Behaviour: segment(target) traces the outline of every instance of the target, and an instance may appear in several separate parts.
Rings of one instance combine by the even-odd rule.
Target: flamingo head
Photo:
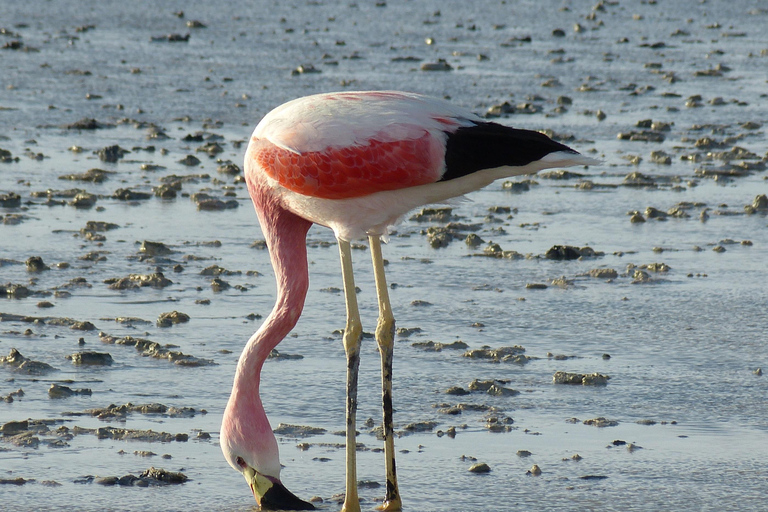
[[[262,409],[260,414],[253,408],[249,410],[238,409],[231,399],[225,412],[221,428],[220,443],[225,458],[232,467],[243,475],[260,507],[264,510],[314,510],[315,508],[311,503],[303,501],[288,490],[281,482],[279,477],[281,468],[279,457],[277,442]]]

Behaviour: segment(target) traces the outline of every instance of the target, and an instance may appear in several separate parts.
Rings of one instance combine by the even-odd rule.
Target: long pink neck
[[[236,456],[243,457],[249,465],[263,474],[279,478],[280,470],[278,446],[262,404],[259,393],[261,369],[270,352],[279,344],[295,325],[301,313],[309,284],[306,245],[306,234],[312,223],[284,209],[274,197],[249,179],[248,185],[268,246],[277,284],[277,296],[275,306],[256,333],[249,339],[239,359],[232,390],[222,421],[221,438],[222,449],[231,465],[237,470]]]
[[[241,354],[236,372],[234,389],[247,390],[250,395],[258,397],[260,373],[264,362],[271,352],[293,328],[301,314],[309,284],[306,244],[306,234],[312,223],[283,208],[276,200],[270,196],[251,190],[262,231],[265,236],[277,284],[277,294],[275,306],[256,333],[252,336]]]

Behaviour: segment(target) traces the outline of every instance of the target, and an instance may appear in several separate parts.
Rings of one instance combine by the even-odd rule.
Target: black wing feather
[[[541,159],[549,153],[561,151],[579,154],[574,150],[536,131],[517,129],[490,122],[482,122],[468,127],[461,127],[452,133],[448,133],[445,157],[446,170],[439,181],[449,181],[481,170],[505,166],[522,166]]]

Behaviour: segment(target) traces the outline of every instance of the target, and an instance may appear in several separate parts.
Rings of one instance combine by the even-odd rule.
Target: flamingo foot
[[[345,497],[345,501],[342,507],[341,512],[361,512],[361,508],[359,502],[359,498],[358,500],[356,496],[354,500],[347,500]]]
[[[376,507],[376,510],[387,512],[398,512],[402,510],[402,503],[399,495],[397,498],[391,499],[386,500],[380,505]]]

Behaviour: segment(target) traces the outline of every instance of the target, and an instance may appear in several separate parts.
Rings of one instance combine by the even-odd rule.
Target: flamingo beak
[[[257,502],[262,510],[315,510],[314,505],[299,498],[292,493],[281,483],[279,479],[262,474],[249,466],[243,470],[243,474],[251,489]]]

